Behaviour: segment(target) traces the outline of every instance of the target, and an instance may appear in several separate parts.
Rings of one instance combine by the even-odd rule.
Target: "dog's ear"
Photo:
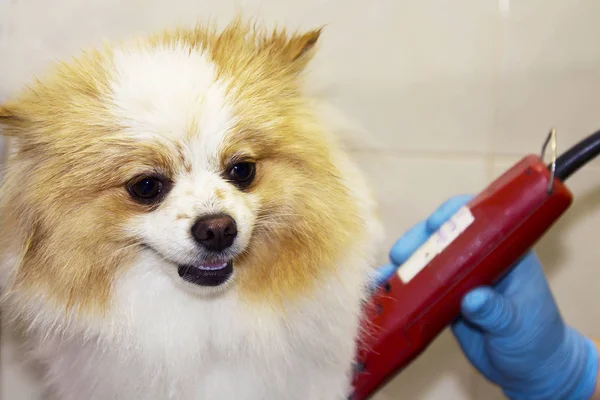
[[[321,35],[322,29],[317,29],[298,35],[293,35],[288,41],[284,53],[290,63],[291,62],[297,69],[303,69],[313,57],[316,49],[316,46]]]
[[[288,36],[285,31],[276,31],[267,39],[265,44],[272,54],[276,54],[279,58],[292,72],[301,72],[313,58],[316,48],[317,43],[321,35],[322,27],[305,33],[295,34]]]
[[[2,104],[0,107],[0,133],[5,136],[19,136],[19,133],[22,132],[25,127],[27,121],[24,115],[20,113],[17,107],[11,104]]]

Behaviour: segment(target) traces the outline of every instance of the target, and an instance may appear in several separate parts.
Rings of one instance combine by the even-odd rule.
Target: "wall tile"
[[[28,366],[24,365],[23,352],[18,340],[11,330],[7,329],[6,322],[0,319],[0,400],[42,400],[42,392],[39,385],[39,376],[37,371]]]
[[[365,124],[373,136],[372,148],[414,151],[486,151],[489,146],[489,135],[493,127],[494,96],[493,91],[493,76],[497,51],[497,17],[495,1],[474,1],[446,2],[434,0],[415,2],[378,1],[366,7],[363,1],[345,2],[346,6],[330,10],[331,23],[322,46],[323,56],[332,72],[331,76],[340,89],[335,94],[336,101]]]
[[[561,149],[565,149],[588,134],[600,128],[600,121],[597,116],[600,103],[597,90],[600,86],[600,46],[590,46],[590,38],[598,37],[600,30],[597,20],[600,10],[600,2],[592,0],[574,0],[548,1],[536,0],[524,2],[505,2],[508,6],[502,16],[500,43],[501,55],[498,66],[496,122],[491,141],[491,151],[502,154],[519,154],[530,151],[538,151],[549,128],[553,126],[558,129]]]

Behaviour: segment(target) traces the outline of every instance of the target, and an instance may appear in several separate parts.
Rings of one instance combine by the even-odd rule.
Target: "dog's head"
[[[0,107],[0,123],[16,145],[8,166],[2,201],[2,233],[7,239],[3,247],[18,259],[12,276],[14,288],[78,307],[106,305],[115,281],[143,256],[148,273],[169,273],[180,287],[198,295],[215,294],[234,288],[249,298],[271,301],[296,296],[333,268],[337,257],[356,241],[362,226],[355,205],[344,183],[344,173],[335,163],[336,147],[315,117],[310,100],[303,95],[302,73],[313,54],[320,30],[290,36],[283,31],[261,32],[237,21],[220,32],[202,28],[169,32],[138,41],[84,54],[70,63],[60,64],[51,75],[31,85],[24,93]]]

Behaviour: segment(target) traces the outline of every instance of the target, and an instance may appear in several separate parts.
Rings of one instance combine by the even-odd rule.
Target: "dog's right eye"
[[[152,203],[158,201],[164,195],[165,189],[165,182],[157,177],[149,177],[141,177],[133,180],[128,186],[128,190],[131,196],[136,200],[142,203]]]

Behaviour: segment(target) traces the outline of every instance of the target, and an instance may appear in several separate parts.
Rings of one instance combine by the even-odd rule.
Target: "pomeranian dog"
[[[373,200],[360,172],[344,152],[317,99],[309,94],[307,66],[315,52],[320,30],[291,34],[281,29],[263,30],[238,19],[220,30],[208,27],[178,29],[111,45],[60,64],[0,107],[0,122],[11,146],[1,193],[1,276],[4,317],[24,328],[31,357],[45,367],[44,385],[51,397],[63,400],[156,399],[280,399],[323,400],[344,399],[350,393],[352,368],[363,303],[367,297],[377,246],[383,236]]]

